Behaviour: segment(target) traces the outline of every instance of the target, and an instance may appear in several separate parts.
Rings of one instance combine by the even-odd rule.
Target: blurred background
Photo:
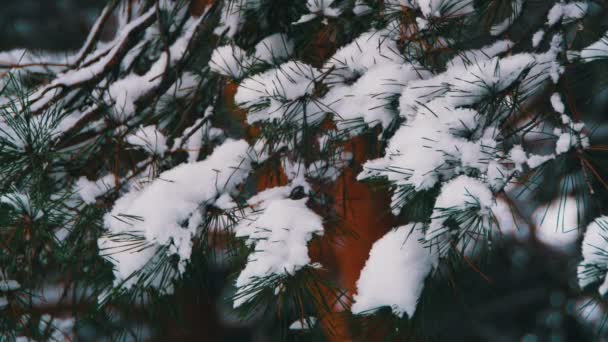
[[[105,0],[0,0],[0,51],[16,48],[41,49],[45,50],[60,51],[77,49],[84,40],[89,28],[105,4]]]

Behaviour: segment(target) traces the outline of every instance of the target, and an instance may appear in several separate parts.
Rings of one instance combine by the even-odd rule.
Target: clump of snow
[[[561,154],[566,152],[570,150],[570,148],[574,145],[573,142],[573,137],[571,133],[569,132],[565,132],[567,133],[562,133],[560,134],[556,143],[556,147],[555,150],[556,154]]]
[[[503,20],[502,22],[491,27],[490,34],[494,36],[497,36],[505,32],[521,14],[524,4],[524,0],[515,0],[511,2],[511,12],[508,17]]]
[[[448,110],[443,104],[438,103],[437,107],[430,105],[422,109],[417,116],[399,128],[387,146],[385,157],[369,161],[364,164],[364,171],[359,175],[359,179],[385,177],[391,182],[400,187],[410,187],[417,192],[430,189],[441,179],[449,179],[462,172],[475,169],[483,172],[487,171],[488,161],[494,154],[496,143],[492,137],[479,133],[479,126],[481,122],[481,116],[475,110],[467,109]],[[478,132],[478,137],[471,140],[464,138],[460,135],[467,132]],[[398,194],[393,199],[395,205],[399,200]],[[396,205],[395,212],[399,212],[401,208]]]
[[[237,236],[246,236],[249,244],[255,244],[255,251],[250,254],[246,265],[236,281],[237,292],[233,307],[238,307],[252,299],[257,293],[254,288],[256,279],[264,278],[270,275],[290,275],[305,266],[311,264],[307,245],[314,235],[323,235],[323,219],[306,206],[307,197],[298,200],[286,199],[270,200],[265,206],[262,213],[249,222],[246,229],[237,229]]]
[[[14,209],[27,214],[34,220],[41,218],[44,214],[41,210],[33,207],[32,202],[30,198],[27,194],[19,192],[14,192],[12,193],[6,193],[0,196],[0,203],[4,203],[13,207]]]
[[[551,153],[553,154],[544,155],[540,155],[530,154],[528,157],[527,161],[526,161],[529,167],[533,169],[538,167],[546,162],[555,158],[555,154]]]
[[[141,127],[131,134],[126,137],[126,142],[132,145],[141,147],[149,153],[153,155],[163,156],[167,148],[167,140],[165,136],[156,128],[156,125],[148,125],[150,126]]]
[[[413,115],[412,110],[415,110],[423,104],[428,103],[437,98],[447,102],[444,107],[455,107],[474,104],[490,94],[490,90],[495,92],[503,90],[514,83],[526,69],[530,68],[535,62],[535,56],[523,53],[502,58],[485,59],[481,54],[477,54],[478,59],[474,65],[455,65],[443,73],[428,79],[410,82],[403,90],[400,101],[400,107],[403,117]],[[502,49],[490,49],[498,53]]]
[[[404,86],[411,80],[419,79],[429,73],[420,68],[410,64],[385,63],[370,67],[353,85],[343,85],[337,84],[333,85],[326,95],[318,101],[323,104],[317,110],[322,111],[329,111],[335,114],[335,120],[338,128],[347,130],[354,120],[361,119],[369,126],[381,125],[385,129],[398,117],[390,106],[391,101],[399,94]],[[350,135],[356,135],[360,130],[349,130]]]
[[[352,10],[354,15],[357,16],[361,16],[370,13],[372,9],[368,5],[367,6],[363,0],[356,0],[355,4]]]
[[[545,34],[545,31],[543,30],[539,30],[533,35],[532,40],[532,45],[534,48],[538,47],[538,46],[542,40]]]
[[[95,203],[96,198],[102,195],[115,188],[116,183],[117,179],[113,173],[109,173],[103,177],[102,177],[95,181],[90,181],[85,177],[83,176],[78,179],[75,185],[76,190],[85,203],[90,204]]]
[[[389,12],[400,11],[402,7],[414,9],[420,9],[424,17],[429,18],[451,18],[468,15],[474,12],[474,4],[472,0],[386,0],[384,3],[386,8]]]
[[[211,127],[209,121],[204,121],[213,113],[213,108],[209,107],[206,111],[204,117],[196,120],[193,125],[185,129],[182,136],[175,139],[173,144],[172,151],[175,151],[179,149],[184,149],[188,154],[188,162],[192,163],[198,160],[203,144],[203,139],[207,139],[209,141],[223,137],[224,133],[222,129]]]
[[[169,97],[172,98],[187,98],[193,96],[193,89],[195,89],[197,85],[200,81],[196,75],[190,72],[183,72],[180,76],[166,92],[163,96],[165,98]]]
[[[307,0],[306,7],[310,13],[301,16],[294,24],[300,24],[308,22],[320,16],[323,17],[338,17],[343,11],[339,8],[331,7],[335,0]]]
[[[410,318],[414,315],[419,297],[424,287],[425,279],[438,263],[438,256],[423,246],[423,236],[416,224],[408,224],[394,229],[386,234],[373,245],[368,259],[357,282],[357,293],[354,297],[354,302],[350,310],[356,314],[372,313],[377,309],[383,306],[390,306],[394,314],[401,317],[406,313]]]
[[[284,34],[276,33],[261,40],[255,47],[252,55],[248,56],[244,50],[237,46],[231,45],[220,46],[213,51],[209,65],[212,71],[236,79],[240,79],[254,63],[261,62],[271,64],[276,64],[281,61],[286,59],[293,53],[294,43]]]
[[[169,52],[163,52],[159,58],[144,75],[130,74],[123,78],[115,82],[111,83],[108,89],[107,100],[114,103],[114,110],[113,115],[116,120],[123,122],[128,119],[135,113],[136,107],[136,100],[159,85],[167,68],[172,66],[182,58],[195,31],[203,17],[191,18],[185,23],[184,33],[169,47]]]
[[[334,55],[326,62],[323,68],[329,72],[325,81],[330,86],[337,84],[344,84],[352,81],[365,73],[370,69],[378,65],[395,64],[404,64],[403,58],[399,54],[396,42],[388,36],[390,34],[385,30],[374,30],[362,34],[350,43],[338,49]]]
[[[584,288],[591,284],[601,282],[599,293],[604,296],[608,291],[608,281],[606,275],[608,268],[608,256],[606,252],[608,249],[608,216],[601,216],[588,225],[584,237],[582,244],[582,255],[583,259],[580,263],[577,270],[578,275],[579,287]]]
[[[575,20],[579,19],[585,16],[587,12],[588,6],[588,2],[572,2],[568,3],[556,3],[550,10],[547,16],[547,25],[552,26],[561,21],[566,23]]]
[[[240,30],[244,22],[244,19],[242,15],[243,10],[250,0],[236,0],[224,2],[222,8],[221,12],[220,21],[217,26],[214,30],[214,34],[219,35],[224,35],[229,38],[233,38]]]
[[[192,244],[191,240],[202,218],[201,213],[207,206],[213,204],[222,194],[231,194],[246,178],[250,171],[251,163],[247,155],[249,145],[244,141],[228,140],[214,150],[212,154],[203,161],[179,165],[163,173],[155,180],[142,189],[132,189],[117,200],[111,212],[105,215],[104,224],[109,233],[98,240],[100,250],[110,253],[107,257],[115,262],[115,284],[128,288],[138,281],[138,276],[132,276],[146,267],[155,256],[156,250],[161,246],[168,247],[166,254],[179,256],[181,272],[190,256]],[[134,234],[143,238],[148,248],[134,250],[124,246],[126,242],[115,238],[121,234]],[[161,279],[153,277],[151,286],[160,286]]]
[[[608,33],[605,33],[603,37],[594,43],[584,48],[579,52],[571,52],[569,56],[578,56],[584,62],[590,62],[595,60],[608,58]]]
[[[528,157],[526,153],[521,145],[514,145],[509,152],[509,156],[511,160],[515,163],[516,167],[516,169],[520,171],[522,170],[522,166],[526,164],[528,159]]]
[[[271,64],[276,64],[276,62],[287,59],[288,57],[292,55],[294,47],[294,43],[286,34],[280,33],[276,33],[264,38],[254,46],[254,56],[256,60]]]
[[[543,53],[533,54],[534,62],[526,76],[521,82],[518,90],[525,96],[531,97],[537,94],[549,80],[554,83],[557,83],[564,70],[559,61],[558,62],[558,57],[562,50],[563,38],[560,34],[555,34],[552,38],[548,50]]]
[[[555,111],[561,114],[564,114],[565,108],[565,106],[562,101],[561,97],[559,93],[555,93],[550,97],[550,101],[552,106]]]
[[[447,238],[448,228],[445,224],[447,220],[453,216],[460,217],[465,221],[456,220],[461,231],[465,231],[468,229],[476,229],[478,225],[489,232],[494,225],[494,219],[492,208],[495,202],[493,194],[486,184],[474,178],[462,175],[443,185],[440,193],[437,198],[431,219],[431,222],[426,232],[425,238],[428,242],[434,239],[443,239]],[[472,216],[461,215],[461,213],[473,211],[475,215]]]
[[[574,243],[578,239],[580,231],[580,225],[582,221],[582,217],[583,203],[579,202],[575,197],[566,197],[557,199],[547,205],[537,208],[533,214],[533,221],[536,226],[536,238],[541,242],[548,246],[558,249],[566,249],[571,248]]]
[[[242,81],[235,96],[235,101],[239,106],[249,109],[247,120],[249,124],[264,121],[282,120],[296,122],[303,120],[305,109],[305,104],[300,102],[314,91],[316,81],[321,74],[319,70],[309,65],[295,61],[289,61],[277,67],[260,74],[254,75]],[[307,117],[308,123],[322,119],[318,117]]]
[[[249,65],[251,63],[244,50],[234,45],[227,45],[216,48],[213,52],[209,64],[211,70],[225,76],[228,76],[237,79],[241,78]]]
[[[596,331],[603,331],[605,323],[605,319],[607,312],[602,299],[592,296],[586,295],[578,298],[574,304],[574,312],[576,312],[576,319],[580,322]]]
[[[569,124],[565,131],[559,131],[556,152],[543,155],[528,153],[519,146],[504,145],[501,128],[497,124],[513,115],[510,95],[506,95],[491,114],[478,112],[472,108],[486,108],[489,100],[495,101],[496,94],[511,88],[528,97],[537,94],[547,80],[557,81],[563,70],[556,61],[563,38],[555,34],[547,51],[537,54],[522,53],[503,57],[496,56],[511,49],[513,43],[507,40],[499,41],[478,50],[465,51],[447,63],[447,70],[442,73],[411,80],[404,85],[399,101],[400,116],[406,120],[389,141],[384,157],[366,162],[359,179],[383,177],[392,183],[395,189],[392,202],[393,212],[397,215],[413,193],[431,189],[439,182],[447,182],[456,177],[475,174],[477,179],[492,193],[500,192],[515,173],[523,171],[525,166],[535,168],[575,146],[583,146],[586,142],[585,138]]]

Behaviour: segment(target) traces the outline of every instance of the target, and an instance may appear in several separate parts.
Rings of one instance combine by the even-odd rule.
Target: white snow
[[[237,79],[241,78],[251,63],[250,59],[246,55],[245,51],[234,45],[225,45],[217,48],[213,51],[209,65],[211,70],[220,74]]]
[[[569,151],[571,147],[575,145],[573,137],[571,133],[567,132],[559,135],[558,139],[556,143],[555,153],[557,154],[561,154]]]
[[[102,195],[115,188],[115,186],[117,179],[113,173],[109,173],[95,181],[90,181],[85,177],[83,176],[78,179],[75,185],[76,190],[85,203],[90,204],[95,203],[96,198]]]
[[[555,154],[542,155],[530,154],[528,157],[527,162],[528,166],[533,169],[538,167],[546,162],[555,158]]]
[[[110,84],[106,100],[114,102],[114,110],[112,114],[117,121],[124,122],[135,114],[135,101],[145,94],[159,85],[167,68],[171,67],[182,58],[193,35],[200,22],[205,16],[195,18],[190,18],[184,25],[184,32],[169,48],[169,52],[163,52],[159,58],[144,75],[139,75],[132,73],[121,79]]]
[[[100,33],[102,25],[109,16],[112,9],[111,6],[106,5],[90,29],[86,39],[81,48],[76,55],[75,60],[80,60],[84,58],[87,49],[93,46],[93,38]]]
[[[393,229],[377,241],[373,245],[368,259],[357,282],[357,290],[351,310],[354,314],[368,314],[383,306],[390,306],[394,314],[401,317],[406,313],[410,318],[414,315],[419,297],[424,287],[424,281],[431,271],[437,266],[438,258],[436,254],[431,253],[430,249],[425,248],[421,241],[423,237],[419,227],[415,223]]]
[[[608,283],[606,280],[606,272],[608,269],[608,254],[605,253],[608,249],[608,217],[602,215],[589,224],[586,230],[582,244],[582,255],[583,259],[580,263],[577,270],[579,285],[582,288],[597,282],[602,282],[599,293],[604,296],[608,290]]]
[[[448,179],[464,171],[475,169],[486,172],[488,163],[488,159],[492,157],[494,147],[496,143],[491,136],[482,136],[480,132],[478,136],[472,140],[464,139],[460,135],[467,131],[476,132],[482,121],[478,113],[474,110],[461,108],[449,110],[447,106],[441,102],[436,102],[420,109],[419,114],[399,128],[387,145],[385,157],[369,161],[364,164],[364,170],[358,177],[362,179],[373,177],[385,177],[393,183],[399,186],[411,186],[416,192],[432,188],[441,178]],[[397,213],[401,208],[395,207]]]
[[[370,13],[372,9],[368,5],[367,6],[363,0],[356,0],[355,4],[352,10],[354,15],[357,16],[361,16]]]
[[[20,70],[27,70],[33,72],[60,71],[75,61],[76,57],[74,55],[65,53],[39,52],[30,51],[19,48],[0,52],[0,65],[3,69],[8,70],[18,75]]]
[[[235,101],[239,106],[250,109],[247,118],[248,123],[252,124],[261,121],[283,120],[296,122],[303,120],[305,106],[296,102],[314,91],[314,82],[320,75],[320,71],[309,65],[295,61],[289,61],[265,72],[251,76],[242,81],[237,90]],[[322,119],[318,117],[307,117],[308,123]]]
[[[582,220],[582,215],[584,204],[579,200],[571,196],[569,197],[559,198],[548,204],[537,208],[533,214],[533,221],[536,225],[536,236],[538,240],[546,245],[556,249],[569,249],[579,237],[580,224]]]
[[[608,58],[608,31],[603,37],[594,43],[588,46],[581,50],[578,54],[583,62],[590,62],[595,60]]]
[[[110,51],[96,62],[81,68],[71,70],[59,75],[48,85],[40,88],[30,97],[36,101],[31,104],[31,110],[35,112],[47,104],[54,96],[54,94],[60,86],[70,86],[87,81],[101,74],[105,69],[110,61],[115,58],[123,44],[133,30],[147,21],[155,15],[155,8],[152,8],[143,14],[130,22],[121,29],[114,42]]]
[[[0,203],[4,203],[11,206],[16,210],[23,213],[28,215],[31,220],[37,220],[41,218],[45,215],[44,208],[39,208],[34,206],[31,199],[30,195],[22,192],[10,192],[0,195]]]
[[[330,111],[336,115],[335,119],[338,129],[348,129],[353,120],[361,119],[370,126],[380,125],[385,129],[398,117],[389,105],[392,98],[400,94],[402,88],[411,80],[415,80],[428,73],[420,68],[407,64],[384,63],[371,67],[352,85],[335,84],[324,97],[318,101],[324,105],[318,106],[318,111]],[[356,135],[360,130],[350,130],[350,135]]]
[[[277,33],[264,38],[254,46],[254,53],[249,57],[244,50],[235,45],[227,45],[218,47],[213,51],[209,65],[212,71],[240,80],[253,64],[260,62],[271,64],[275,64],[289,57],[293,53],[294,43],[285,34]]]
[[[172,151],[175,151],[179,149],[184,149],[188,154],[188,162],[192,163],[198,160],[203,143],[204,138],[212,140],[223,136],[223,130],[216,128],[210,126],[209,122],[203,122],[208,116],[212,114],[213,108],[208,108],[204,118],[197,119],[192,126],[185,129],[182,136],[175,139],[173,144]]]
[[[528,158],[526,153],[523,149],[521,145],[514,145],[510,151],[509,154],[509,158],[516,164],[516,168],[520,171],[521,171],[523,165],[527,163]]]
[[[135,130],[135,132],[131,134],[126,137],[126,142],[134,146],[137,146],[142,148],[150,154],[152,155],[163,156],[167,148],[167,138],[157,129],[156,125],[148,125],[150,126],[141,127]]]
[[[254,56],[256,60],[265,62],[269,64],[276,64],[276,62],[284,60],[293,54],[294,43],[286,34],[280,33],[276,33],[264,38],[254,46]]]
[[[166,154],[172,139],[171,151],[187,151],[189,161],[159,174],[157,178],[137,177],[115,192],[120,196],[103,220],[108,233],[97,241],[104,257],[114,263],[115,286],[129,288],[142,279],[140,271],[150,272],[163,256],[177,256],[179,269],[168,278],[179,276],[190,259],[193,241],[210,206],[223,210],[240,209],[240,221],[222,228],[243,239],[252,250],[236,282],[237,292],[234,308],[250,302],[260,289],[258,281],[265,278],[279,279],[272,291],[281,292],[280,280],[308,267],[321,267],[310,260],[308,243],[324,232],[322,217],[306,205],[310,198],[290,199],[291,192],[301,186],[305,194],[312,193],[311,179],[335,181],[351,156],[334,146],[334,134],[356,135],[373,126],[383,133],[396,122],[402,123],[390,138],[381,133],[378,139],[389,139],[382,157],[365,162],[358,179],[382,177],[392,184],[394,214],[399,214],[405,194],[440,189],[429,222],[397,227],[375,242],[359,278],[351,312],[365,315],[387,305],[395,315],[413,317],[427,277],[435,270],[442,254],[424,246],[432,242],[458,239],[476,223],[488,233],[502,232],[514,236],[518,219],[509,206],[505,189],[515,176],[530,171],[574,148],[587,147],[590,141],[582,131],[585,125],[570,118],[560,93],[553,93],[548,100],[561,122],[541,132],[555,138],[540,151],[530,147],[529,135],[508,136],[502,130],[506,121],[523,128],[536,113],[521,110],[558,82],[564,70],[560,56],[567,44],[558,25],[575,22],[587,14],[589,5],[586,1],[556,3],[547,14],[546,24],[531,35],[532,53],[511,51],[516,42],[496,39],[488,45],[458,53],[435,71],[427,70],[415,61],[427,46],[402,46],[409,34],[432,34],[436,23],[474,13],[474,0],[384,0],[382,13],[414,15],[403,28],[401,18],[364,33],[336,51],[320,68],[293,59],[295,43],[287,33],[277,32],[256,41],[241,41],[248,51],[234,44],[245,20],[244,10],[258,7],[260,0],[224,1],[215,35],[223,34],[207,65],[211,71],[240,81],[234,103],[247,111],[247,123],[256,124],[283,121],[316,125],[330,113],[336,126],[316,137],[323,153],[333,152],[332,161],[294,159],[294,141],[273,142],[289,150],[279,161],[290,184],[255,193],[241,209],[236,195],[251,172],[253,162],[261,162],[269,157],[262,137],[253,143],[228,139],[203,160],[198,162],[205,143],[224,141],[224,132],[207,122],[215,108],[209,107],[192,125],[176,136],[165,137],[170,120],[142,127],[125,136],[125,142],[150,154],[139,166]],[[183,34],[165,51],[161,48],[146,72],[127,72],[142,49],[158,39],[159,28],[152,24],[121,62],[117,81],[103,79],[96,88],[109,90],[101,99],[112,102],[113,118],[123,125],[115,131],[122,135],[138,110],[136,102],[163,82],[163,74],[182,59],[202,17],[188,19]],[[129,34],[156,15],[154,7],[142,13],[139,1],[128,14],[125,7],[117,17],[118,34],[111,42],[99,42],[77,70],[60,66],[31,66],[27,71],[59,73],[55,79],[31,93],[32,111],[45,107],[69,87],[102,78],[109,64],[122,50]],[[559,250],[569,250],[578,238],[582,212],[579,202],[571,195],[541,206],[532,214],[532,231],[540,242]],[[587,227],[578,272],[580,287],[600,282],[600,295],[608,293],[608,256],[608,217],[600,217]],[[325,24],[352,7],[348,17],[371,13],[370,1],[301,0],[307,10],[294,25],[317,19]],[[106,170],[97,181],[81,177],[72,185],[84,202],[90,205],[117,185],[121,178]],[[71,63],[84,54],[36,56],[20,49],[0,54],[0,63],[52,61]],[[185,71],[161,99],[192,95],[192,87],[206,87],[205,80]],[[568,51],[569,60],[585,62],[608,57],[608,35],[580,51]],[[489,29],[495,38],[506,33],[523,12],[526,0],[513,0],[509,16]],[[67,114],[49,137],[56,137],[86,117],[88,112],[81,107]],[[495,93],[510,89],[527,99],[513,112],[516,96],[506,94],[490,116],[484,102]],[[21,210],[31,210],[30,199],[22,193],[0,195],[0,201]],[[0,134],[23,149],[27,143],[3,121]],[[448,231],[448,214],[473,211],[465,221]],[[292,322],[290,330],[310,329],[318,320],[314,316]],[[452,49],[453,39],[438,36],[430,48]],[[0,279],[0,293],[20,288],[18,281]],[[149,285],[170,292],[158,276],[147,279]],[[63,226],[56,236],[62,241],[70,230]],[[161,0],[160,7],[171,10],[174,1]],[[8,305],[6,298],[0,296],[0,307]],[[267,26],[266,18],[260,18],[259,26]],[[31,124],[41,124],[39,115]]]
[[[543,30],[539,30],[533,35],[532,40],[532,45],[534,48],[538,47],[538,46],[542,40],[545,34],[545,31]]]
[[[250,0],[235,0],[233,1],[228,1],[223,3],[221,14],[220,21],[214,31],[214,34],[219,35],[225,34],[224,35],[229,38],[233,38],[240,30],[243,24],[244,19],[241,15],[243,10],[245,6]]]
[[[560,3],[556,3],[550,10],[547,16],[547,25],[552,26],[559,22],[560,20],[565,23],[582,18],[586,15],[588,7],[588,2],[580,2]]]
[[[472,0],[417,0],[419,6],[423,14],[427,17],[455,17],[469,15],[475,11]]]
[[[247,264],[236,280],[237,293],[234,302],[234,307],[238,307],[252,299],[258,293],[252,289],[255,280],[272,275],[290,275],[305,266],[311,264],[307,245],[314,235],[323,235],[323,219],[306,206],[307,197],[299,200],[283,199],[272,200],[267,203],[261,214],[248,224],[248,228],[237,230],[237,236],[247,236],[249,243],[255,245],[255,250],[249,255]]]
[[[399,99],[400,115],[406,121],[389,140],[384,157],[366,162],[359,179],[384,177],[396,187],[392,203],[393,211],[396,215],[408,199],[401,196],[404,191],[418,192],[430,189],[440,182],[445,182],[462,175],[479,174],[478,179],[489,193],[501,191],[516,171],[523,171],[523,165],[534,168],[575,146],[582,146],[586,140],[582,137],[571,135],[573,125],[560,133],[555,153],[540,155],[525,152],[520,146],[503,146],[501,140],[501,128],[493,126],[511,112],[508,95],[497,109],[493,120],[487,120],[487,114],[478,113],[470,107],[483,103],[495,93],[513,87],[526,96],[534,96],[549,79],[557,82],[563,69],[558,65],[557,60],[562,40],[561,35],[554,35],[548,50],[538,54],[521,53],[502,57],[496,56],[509,50],[514,44],[507,40],[499,41],[477,50],[465,51],[447,63],[447,70],[442,73],[411,80],[405,83]],[[346,75],[350,77],[358,73],[352,72]],[[556,98],[551,101],[557,106]]]
[[[431,217],[431,222],[426,232],[425,239],[428,241],[435,239],[447,239],[447,228],[444,224],[448,218],[446,210],[462,212],[467,211],[474,211],[476,220],[480,219],[481,228],[490,230],[494,225],[492,208],[495,202],[493,194],[486,184],[474,178],[462,175],[443,185],[435,204],[435,208]],[[464,222],[458,222],[461,230],[467,230],[474,222],[468,220]]]
[[[196,89],[197,85],[201,82],[196,75],[190,72],[184,71],[180,76],[166,92],[163,96],[163,99],[172,98],[185,98],[192,97],[194,92],[193,90]]]
[[[378,31],[374,30],[362,34],[350,43],[338,49],[334,55],[327,61],[323,68],[324,70],[331,71],[326,79],[326,83],[331,86],[336,83],[346,83],[355,79],[371,68],[377,65],[384,65],[388,63],[395,64],[403,64],[403,59],[399,54],[396,42],[388,37],[388,31],[384,30]]]
[[[312,20],[320,16],[327,17],[338,17],[343,11],[339,8],[331,7],[335,0],[307,0],[306,7],[310,13],[302,15],[294,24],[302,24]]]
[[[250,160],[247,155],[249,145],[244,141],[227,140],[213,151],[211,155],[201,162],[182,164],[160,174],[158,178],[142,189],[132,189],[117,200],[111,212],[105,215],[104,224],[110,234],[133,234],[140,235],[150,247],[142,250],[126,250],[123,242],[117,241],[109,235],[98,239],[100,250],[112,253],[108,258],[115,260],[115,285],[129,288],[137,281],[139,277],[129,277],[135,272],[145,268],[159,246],[169,246],[167,253],[179,255],[181,272],[190,256],[192,244],[191,239],[195,233],[201,218],[200,210],[204,211],[207,205],[211,205],[223,194],[230,194],[245,180],[250,171]],[[159,278],[153,278],[150,286],[158,286]]]
[[[511,2],[511,12],[508,17],[503,20],[502,22],[491,27],[490,34],[494,36],[497,36],[505,32],[521,14],[524,4],[524,0],[515,0]]]
[[[550,97],[550,101],[552,106],[555,111],[561,114],[564,114],[565,108],[565,106],[563,102],[559,93],[555,93]]]
[[[84,118],[90,113],[98,109],[97,105],[93,105],[85,110],[81,111],[76,110],[62,118],[57,126],[53,135],[57,135],[62,134],[73,128],[78,122]]]
[[[477,60],[474,65],[455,65],[443,73],[428,79],[410,82],[403,90],[400,101],[401,114],[405,117],[413,115],[411,111],[423,104],[428,103],[437,97],[447,101],[443,106],[455,107],[474,104],[488,94],[488,89],[499,91],[508,87],[520,76],[523,71],[535,63],[534,56],[523,53],[502,58],[495,57],[490,59],[483,58],[483,54],[476,54]],[[489,51],[498,52],[503,49],[490,48]]]

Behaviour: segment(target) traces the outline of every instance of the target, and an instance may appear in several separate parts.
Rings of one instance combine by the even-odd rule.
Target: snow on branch
[[[603,297],[608,291],[608,279],[606,275],[608,272],[608,217],[602,216],[591,222],[587,228],[582,244],[582,255],[583,259],[578,266],[578,271],[579,287],[584,288],[595,283],[600,283],[598,291]]]
[[[166,247],[165,252],[168,256],[178,255],[180,273],[190,258],[193,239],[209,205],[213,205],[223,195],[230,195],[249,175],[251,163],[248,153],[249,145],[244,141],[228,140],[214,150],[212,154],[203,161],[178,165],[174,168],[160,174],[158,178],[141,189],[134,188],[120,197],[115,203],[110,213],[105,215],[104,224],[107,229],[107,235],[99,239],[98,244],[104,255],[115,263],[115,285],[126,288],[133,286],[139,279],[135,274],[146,267],[160,247]],[[122,234],[133,235],[142,240],[140,248],[132,248],[129,242],[117,238]],[[158,287],[162,277],[155,277],[149,285]]]
[[[130,40],[134,35],[142,30],[153,22],[155,13],[156,13],[153,7],[146,12],[128,24],[120,31],[118,36],[114,41],[110,50],[101,58],[97,61],[87,66],[80,67],[60,74],[49,84],[36,91],[31,97],[34,101],[31,105],[31,110],[35,112],[46,107],[52,102],[61,94],[63,88],[75,86],[99,77],[105,74],[114,64],[119,61],[121,56],[125,54]]]
[[[175,65],[175,63],[181,60],[186,52],[188,46],[197,27],[204,18],[204,15],[197,18],[190,18],[185,24],[184,33],[169,47],[168,51],[163,52],[160,57],[150,68],[145,74],[141,76],[134,74],[130,74],[123,78],[111,84],[108,90],[108,101],[114,102],[114,118],[122,122],[130,118],[135,112],[135,103],[137,99],[159,85],[162,80],[167,69]]]
[[[575,60],[579,59],[583,62],[591,62],[596,60],[600,60],[608,58],[608,31],[599,40],[584,48],[580,51],[569,51],[569,59]]]
[[[383,306],[389,306],[394,314],[401,317],[406,313],[410,318],[414,315],[418,301],[424,287],[425,279],[438,264],[438,256],[424,246],[424,240],[420,228],[421,224],[410,224],[393,229],[375,242],[371,249],[369,258],[366,263],[357,282],[357,290],[351,310],[354,314],[370,314]]]
[[[259,285],[258,281],[271,276],[285,276],[292,275],[304,266],[312,265],[308,252],[308,243],[314,235],[323,235],[323,219],[306,206],[307,198],[295,200],[281,197],[282,192],[269,189],[251,202],[257,202],[262,198],[266,197],[260,211],[243,220],[241,226],[236,228],[236,236],[247,237],[248,243],[254,245],[255,250],[250,254],[246,265],[239,275],[236,282],[237,291],[234,301],[234,307],[238,307],[254,298],[264,287]],[[286,188],[279,188],[275,190],[288,189]],[[281,290],[276,287],[275,291]],[[271,284],[275,286],[280,284]]]
[[[289,61],[275,68],[247,78],[240,84],[235,97],[235,101],[240,107],[250,109],[246,120],[251,124],[262,121],[275,121],[300,122],[305,119],[306,113],[307,96],[311,95],[315,89],[315,83],[322,74],[319,70],[307,64],[296,61]],[[310,122],[318,122],[324,117],[318,113],[308,113],[311,117],[306,118]]]

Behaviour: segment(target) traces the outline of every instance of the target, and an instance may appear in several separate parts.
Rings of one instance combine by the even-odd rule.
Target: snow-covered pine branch
[[[456,264],[473,266],[496,242],[538,246],[572,257],[574,243],[604,197],[605,178],[590,157],[595,150],[591,135],[605,124],[588,122],[580,112],[580,103],[598,101],[586,93],[573,98],[571,80],[587,73],[608,57],[608,42],[605,31],[583,36],[587,19],[602,13],[597,1],[403,0],[306,0],[142,1],[114,0],[103,9],[80,49],[64,54],[28,52],[21,49],[0,53],[0,205],[9,219],[6,230],[21,237],[21,243],[40,247],[23,259],[18,248],[0,254],[16,263],[11,267],[0,266],[0,307],[20,305],[10,293],[38,288],[43,281],[21,260],[70,264],[81,253],[98,264],[74,269],[64,264],[57,273],[73,273],[85,279],[82,286],[108,311],[121,300],[171,294],[194,274],[207,276],[209,268],[225,262],[233,273],[228,294],[236,311],[266,308],[289,323],[284,328],[303,331],[321,327],[329,332],[334,316],[348,310],[356,316],[372,316],[388,306],[398,322],[415,317],[427,283],[450,283],[442,271]],[[607,292],[606,219],[600,215],[585,230],[577,280],[582,289],[598,286],[600,296]],[[392,200],[365,222],[353,222],[345,207],[371,207],[373,191],[389,191]],[[360,236],[369,239],[362,261],[349,251],[349,241]],[[344,264],[365,266],[344,277]],[[579,204],[580,196],[594,201],[592,208]],[[390,227],[379,224],[381,217],[390,217]],[[196,6],[203,6],[202,15],[191,13]],[[346,198],[351,190],[364,198]],[[40,318],[40,327],[54,320]],[[536,189],[551,183],[556,189]]]

